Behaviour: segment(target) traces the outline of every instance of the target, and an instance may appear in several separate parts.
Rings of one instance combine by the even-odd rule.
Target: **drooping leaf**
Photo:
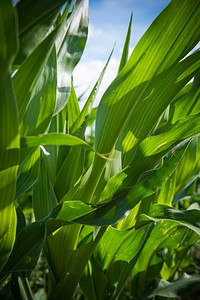
[[[148,239],[145,244],[136,263],[135,264],[131,274],[132,278],[132,289],[134,297],[137,298],[148,296],[155,283],[156,279],[160,277],[160,273],[163,266],[164,261],[161,255],[159,255],[159,251],[166,248],[175,249],[183,245],[187,235],[189,231],[186,227],[180,226],[174,220],[166,221],[162,220],[162,221],[156,224],[154,228],[151,232]],[[198,237],[196,234],[196,240]]]
[[[95,143],[98,150],[103,153],[109,153],[117,139],[119,133],[133,111],[137,103],[143,103],[142,98],[147,100],[152,91],[149,86],[153,79],[157,81],[161,78],[163,73],[168,74],[171,65],[171,72],[170,76],[180,77],[172,70],[172,66],[178,62],[182,58],[198,43],[199,37],[199,33],[195,32],[199,26],[198,24],[199,4],[197,0],[194,4],[187,1],[181,1],[177,0],[170,3],[166,9],[160,14],[149,28],[135,48],[125,68],[112,83],[104,95],[99,106],[97,114],[96,137]],[[181,13],[177,19],[177,11]],[[191,67],[188,61],[186,66]],[[162,40],[157,37],[162,35]],[[188,31],[192,40],[188,37]],[[134,122],[139,126],[140,122]],[[115,128],[111,125],[115,123]],[[155,98],[151,97],[153,102]],[[143,123],[145,127],[147,122]],[[108,141],[108,133],[109,135],[109,144]],[[173,26],[174,30],[170,30]],[[196,73],[199,68],[197,66]],[[164,87],[162,83],[162,88]]]
[[[198,73],[200,68],[199,51],[190,55],[184,59],[185,55],[199,42],[199,32],[192,31],[197,29],[199,20],[198,15],[200,7],[197,0],[192,4],[187,1],[173,0],[168,6],[156,19],[144,35],[130,57],[126,65],[109,87],[104,94],[99,105],[97,112],[95,132],[95,149],[105,155],[109,156],[119,137],[123,129],[123,167],[127,166],[133,159],[135,152],[135,146],[150,134],[156,125],[160,117],[182,88]],[[86,196],[88,201],[93,201],[93,197],[95,190],[104,170],[106,162],[95,156],[90,177],[83,187],[82,185],[80,193]],[[176,17],[178,12],[179,18]]]
[[[80,139],[75,136],[67,134],[61,133],[51,133],[47,134],[42,134],[34,136],[28,136],[21,138],[21,147],[36,147],[42,145],[58,145],[77,146],[81,146],[93,151],[94,151],[92,147],[87,143],[84,141]]]
[[[183,291],[187,291],[191,289],[191,287],[192,287],[199,284],[200,278],[200,276],[197,274],[194,275],[186,275],[180,278],[173,282],[169,282],[165,280],[161,279],[159,282],[158,287],[155,289],[154,290],[148,298],[152,299],[150,298],[157,296],[172,298],[177,297],[177,296],[182,294]]]
[[[172,220],[178,224],[184,225],[198,234],[200,234],[200,223],[199,218],[200,214],[200,210],[190,209],[192,210],[187,210],[183,211],[177,210],[174,208],[159,204],[156,204],[152,206],[149,216],[145,215],[141,215],[140,220],[138,225],[146,219],[147,220],[148,219],[153,221]]]

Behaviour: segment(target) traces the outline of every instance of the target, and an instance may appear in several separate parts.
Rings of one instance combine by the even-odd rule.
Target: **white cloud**
[[[84,100],[86,100],[90,93],[93,87],[98,79],[101,72],[105,65],[106,61],[100,60],[90,60],[92,61],[88,61],[84,62],[78,66],[77,67],[74,71],[74,83],[78,96],[85,92],[83,99]],[[95,104],[97,104],[101,98],[103,94],[112,81],[116,76],[118,67],[119,66],[119,62],[116,58],[112,57],[110,61],[103,80],[96,99]]]
[[[90,24],[89,29],[89,37],[87,38],[91,39],[93,38],[102,37],[103,35],[103,30],[95,25],[94,24]]]

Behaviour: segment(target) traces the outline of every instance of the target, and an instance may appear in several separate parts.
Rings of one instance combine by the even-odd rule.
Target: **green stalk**
[[[93,196],[98,185],[100,179],[104,170],[107,160],[97,155],[95,155],[94,160],[92,167],[92,169],[90,175],[81,192],[81,199],[85,199],[83,200],[89,203],[94,203],[93,198]]]
[[[32,293],[27,277],[25,276],[21,273],[20,272],[19,277],[20,281],[19,279],[20,290],[24,295],[25,293],[26,298],[24,298],[28,300],[32,300],[34,299]]]

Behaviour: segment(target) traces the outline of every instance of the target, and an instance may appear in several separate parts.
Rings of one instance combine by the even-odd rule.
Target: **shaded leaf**
[[[17,15],[18,13],[19,30],[20,50],[13,64],[19,65],[25,60],[42,41],[46,37],[49,32],[49,28],[54,24],[60,10],[63,4],[71,1],[61,0],[56,1],[54,0],[41,1],[39,0],[20,0],[16,5]]]
[[[154,290],[148,298],[150,298],[155,296],[159,296],[171,298],[177,297],[177,295],[180,295],[183,290],[188,291],[186,290],[191,289],[192,286],[197,285],[198,285],[200,280],[200,276],[197,274],[195,275],[186,275],[180,278],[174,282],[169,282],[164,280],[160,280],[157,288],[155,289]]]
[[[10,69],[18,48],[16,18],[15,13],[11,1],[4,0],[0,2],[0,61],[1,69],[0,92],[0,170],[0,219],[1,223],[0,228],[0,271],[3,268],[12,250],[15,239],[17,221],[14,200],[16,185],[17,170],[19,162],[19,141],[17,107],[10,76]]]

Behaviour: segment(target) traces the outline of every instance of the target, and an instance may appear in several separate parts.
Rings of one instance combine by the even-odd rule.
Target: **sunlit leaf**
[[[36,147],[42,145],[60,145],[77,146],[81,146],[93,151],[93,149],[89,144],[84,141],[80,139],[75,136],[67,134],[59,133],[50,133],[48,134],[42,134],[34,136],[28,136],[21,138],[21,147]]]
[[[39,45],[49,32],[49,28],[54,24],[61,8],[64,3],[67,3],[71,1],[61,0],[57,1],[51,0],[46,1],[34,0],[25,1],[27,0],[21,0],[16,4],[16,8],[18,16],[19,28],[19,33],[20,47],[19,52],[13,64],[19,65],[26,59],[28,55],[30,55],[35,48]]]
[[[57,56],[58,79],[57,88],[57,100],[55,109],[54,114],[56,114],[62,110],[66,104],[70,93],[71,85],[70,87],[71,80],[71,76],[74,68],[79,61],[83,52],[87,38],[88,28],[88,0],[76,0],[74,8],[72,13],[66,23],[66,26],[61,27],[60,32],[61,33],[56,40]]]
[[[17,107],[10,76],[10,69],[18,48],[17,34],[16,17],[11,1],[4,0],[0,2],[0,61],[1,69],[0,92],[0,173],[0,218],[1,222],[0,229],[0,271],[3,268],[12,250],[15,239],[17,221],[14,201],[16,185],[17,171],[19,160],[19,141]]]

